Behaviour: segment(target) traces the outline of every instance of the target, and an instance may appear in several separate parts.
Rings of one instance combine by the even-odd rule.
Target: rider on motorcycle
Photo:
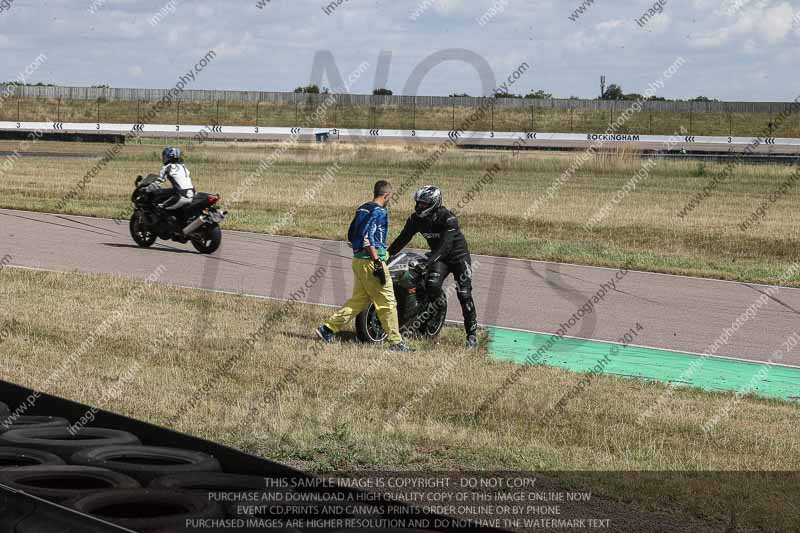
[[[453,274],[457,287],[457,296],[462,308],[467,338],[467,347],[474,348],[477,344],[477,316],[472,294],[472,276],[471,261],[466,240],[459,227],[457,217],[442,205],[442,192],[437,186],[428,185],[418,189],[414,195],[415,211],[408,219],[401,233],[388,249],[389,256],[393,256],[400,252],[411,240],[418,233],[422,234],[431,250],[425,268],[426,288],[433,302],[446,298],[442,289],[443,284],[449,273]]]
[[[158,204],[159,208],[169,211],[177,210],[186,205],[190,204],[196,192],[188,170],[183,161],[179,148],[168,146],[163,149],[162,156],[163,167],[158,178],[146,187],[146,192],[153,192],[158,191],[163,183],[168,180],[173,188],[166,190],[171,192],[166,200]]]

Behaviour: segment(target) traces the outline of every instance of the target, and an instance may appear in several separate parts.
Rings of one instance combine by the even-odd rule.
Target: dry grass
[[[285,127],[306,124],[312,127],[452,130],[473,113],[476,108],[460,106],[451,107],[371,106],[337,105],[315,121],[312,117],[318,106],[311,99],[297,104],[224,102],[183,102],[164,107],[150,122],[164,124],[211,124]],[[0,110],[0,120],[15,121],[41,121],[135,123],[148,113],[154,103],[129,101],[89,101],[22,98],[8,100]],[[631,103],[618,101],[616,111],[590,110],[569,110],[525,107],[517,108],[497,106],[472,128],[483,131],[596,132],[604,132]],[[618,130],[623,133],[654,134],[670,135],[684,127],[694,135],[750,136],[766,130],[775,115],[768,113],[707,113],[643,112],[634,115]],[[800,137],[800,117],[792,117],[783,124],[782,128],[773,132],[774,137]]]
[[[439,344],[417,342],[417,353],[399,355],[351,342],[328,346],[317,342],[309,328],[327,316],[328,309],[151,285],[133,303],[130,314],[112,324],[55,380],[48,379],[54,369],[60,368],[140,284],[111,276],[63,274],[8,268],[0,271],[0,294],[5,304],[0,320],[16,319],[12,334],[2,345],[4,358],[0,376],[6,379],[216,441],[314,471],[361,468],[400,469],[487,469],[623,471],[797,471],[800,466],[798,439],[800,411],[796,405],[744,396],[729,419],[722,420],[712,435],[703,434],[702,423],[730,401],[732,395],[677,389],[667,409],[657,410],[643,427],[635,422],[665,389],[662,385],[600,375],[560,416],[548,415],[546,410],[578,380],[575,374],[557,369],[533,366],[493,407],[476,417],[475,409],[516,367],[461,348],[462,332],[448,329]],[[724,514],[743,489],[730,477],[700,494],[691,483],[677,484],[657,493],[646,492],[622,478],[614,482],[607,477],[594,483],[627,502],[660,507],[669,493],[668,510],[691,509],[695,516]],[[773,512],[774,501],[749,498],[740,520],[780,524],[792,518]],[[245,341],[265,320],[269,327],[250,352],[243,349]],[[108,394],[136,361],[141,369],[114,394]],[[207,308],[212,310],[210,334],[199,336]],[[235,363],[229,372],[218,370],[231,355]],[[197,398],[196,392],[211,380],[208,394]],[[746,509],[758,510],[758,515],[745,515]],[[427,385],[429,394],[418,394]]]
[[[618,267],[628,261],[636,269],[775,283],[787,266],[800,259],[797,235],[800,213],[796,208],[800,193],[795,187],[773,204],[761,224],[742,233],[737,227],[794,169],[781,166],[738,166],[730,179],[683,221],[674,215],[716,175],[723,173],[723,165],[660,161],[594,230],[583,227],[642,167],[643,161],[629,148],[590,160],[526,221],[523,214],[571,166],[575,154],[523,153],[512,159],[507,151],[447,151],[426,173],[419,173],[420,164],[433,157],[435,147],[418,145],[358,146],[343,144],[318,145],[302,144],[288,150],[254,179],[251,186],[242,186],[279,145],[266,143],[206,144],[183,146],[198,189],[221,193],[231,211],[226,228],[338,239],[342,239],[354,206],[363,201],[375,179],[387,178],[407,191],[398,198],[392,214],[391,234],[396,234],[411,207],[410,192],[428,182],[444,187],[446,205],[452,208],[481,182],[490,166],[500,165],[492,183],[485,184],[458,214],[474,252],[488,254]],[[98,160],[87,159],[22,159],[0,181],[0,207],[52,211]],[[102,170],[63,211],[76,214],[126,217],[130,211],[129,196],[134,176],[159,169],[159,145],[150,140],[147,144],[126,146],[118,157]],[[102,153],[108,145],[36,143],[30,150],[67,150]],[[333,180],[322,178],[336,164]],[[3,142],[0,149],[13,149],[17,143]],[[239,190],[239,202],[231,201]]]

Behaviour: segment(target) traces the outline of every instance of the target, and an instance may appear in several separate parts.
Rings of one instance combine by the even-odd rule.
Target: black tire
[[[437,315],[430,318],[418,328],[418,334],[424,337],[433,338],[437,337],[441,332],[445,324],[447,312],[447,302],[443,302],[445,304],[439,307]]]
[[[222,236],[221,228],[216,224],[211,225],[207,225],[196,232],[197,236],[192,236],[191,240],[192,244],[197,251],[204,254],[210,254],[215,252],[221,244]]]
[[[112,445],[125,445],[140,444],[139,439],[133,434],[119,430],[103,428],[84,427],[73,435],[68,427],[53,427],[51,428],[34,428],[11,430],[0,435],[0,446],[29,447],[50,452],[55,454],[66,460],[79,451],[86,449]]]
[[[219,503],[209,501],[200,495],[187,492],[177,492],[166,490],[138,489],[121,489],[110,491],[99,492],[86,496],[65,501],[63,505],[78,511],[139,532],[146,533],[169,527],[184,527],[189,519],[204,519],[223,518],[224,514]]]
[[[9,431],[19,429],[66,427],[70,425],[68,420],[60,417],[42,416],[20,416],[14,419],[8,418],[0,422],[0,434]]]
[[[7,404],[3,402],[0,402],[0,422],[4,421],[9,415],[10,417],[10,410]]]
[[[357,336],[361,342],[373,344],[384,342],[388,335],[385,333],[378,317],[376,309],[374,304],[370,304],[368,308],[357,315],[355,320],[355,324]]]
[[[169,475],[190,472],[218,472],[222,469],[219,461],[211,455],[200,452],[176,448],[138,445],[117,445],[81,450],[69,459],[70,463],[106,468],[121,472],[135,478],[145,485],[157,478]]]
[[[145,248],[150,247],[155,241],[157,237],[157,234],[141,227],[139,220],[140,216],[138,211],[134,211],[130,219],[129,226],[130,233],[134,241],[139,246]]]
[[[139,488],[140,484],[134,479],[126,475],[106,469],[82,466],[66,465],[45,465],[16,468],[11,468],[0,470],[0,482],[32,495],[56,502],[62,502],[71,498],[79,498],[102,490]]]
[[[9,447],[0,447],[0,471],[9,468],[28,467],[44,465],[64,465],[65,461],[56,455],[49,452],[29,448]]]
[[[187,472],[164,476],[154,479],[147,487],[154,489],[182,490],[207,494],[254,492],[262,492],[266,486],[266,481],[264,477],[247,475],[216,472]]]

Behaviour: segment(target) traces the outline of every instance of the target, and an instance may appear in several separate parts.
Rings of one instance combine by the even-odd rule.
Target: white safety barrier
[[[572,133],[513,132],[375,129],[350,129],[248,126],[196,125],[138,124],[47,122],[18,122],[0,121],[0,130],[39,131],[109,134],[132,134],[144,136],[151,134],[165,135],[169,134],[194,135],[203,138],[211,137],[215,134],[234,135],[244,135],[249,137],[302,136],[313,136],[322,134],[334,139],[369,138],[442,140],[451,139],[461,142],[472,140],[533,141],[573,141],[615,143],[674,143],[674,137],[664,135]],[[749,145],[756,144],[790,146],[800,146],[800,138],[765,138],[718,136],[690,136],[679,138],[682,143],[694,143],[732,145]]]

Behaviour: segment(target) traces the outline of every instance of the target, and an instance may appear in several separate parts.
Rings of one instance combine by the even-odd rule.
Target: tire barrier
[[[172,474],[204,472],[218,472],[222,469],[219,461],[211,455],[200,452],[175,448],[137,445],[111,445],[94,448],[85,449],[74,454],[68,461],[73,464],[92,466],[111,469],[128,475],[138,480],[143,484],[148,484],[155,479]]]
[[[64,465],[65,461],[58,456],[49,452],[30,448],[10,447],[0,447],[0,472],[7,468],[27,467],[45,465]]]
[[[264,477],[216,472],[186,472],[188,473],[172,474],[154,479],[147,488],[155,489],[182,490],[196,492],[201,492],[205,494],[234,493],[257,491],[264,491],[265,481]]]
[[[0,446],[6,446],[29,447],[53,453],[67,460],[74,454],[82,450],[101,446],[139,444],[139,439],[134,435],[126,431],[104,428],[85,427],[81,429],[80,433],[73,435],[68,427],[48,427],[11,430],[0,435]]]
[[[41,416],[20,416],[15,419],[7,418],[0,425],[0,434],[13,430],[22,429],[44,428],[61,427],[65,427],[69,426],[69,421],[63,417]]]
[[[32,466],[0,470],[0,482],[29,494],[56,502],[62,502],[69,499],[78,498],[101,491],[140,488],[140,484],[134,479],[124,474],[107,469],[92,467],[68,465],[45,465],[43,466]]]
[[[188,520],[223,518],[223,511],[218,503],[209,501],[200,495],[186,492],[176,492],[168,490],[140,489],[121,489],[96,493],[64,502],[65,506],[91,516],[143,533],[151,532],[171,526],[185,526]]]
[[[0,487],[0,533],[119,533],[126,531],[115,526],[64,508],[58,505],[25,493],[15,491],[9,488]]]
[[[234,527],[225,526],[221,531],[253,531],[246,518],[317,520],[353,518],[359,520],[387,519],[395,523],[424,518],[431,523],[445,517],[402,503],[372,496],[356,508],[335,504],[349,498],[356,500],[364,493],[357,489],[316,483],[314,477],[293,468],[208,441],[0,380],[0,399],[10,406],[30,405],[29,416],[22,421],[30,426],[0,434],[0,477],[0,506],[0,532],[29,533],[116,533],[123,531],[119,526],[142,532],[181,533],[191,531],[215,532],[216,522],[204,523],[203,519],[242,520]],[[283,496],[258,502],[256,509],[232,505],[238,496],[255,495]],[[90,408],[94,413],[94,423],[75,432],[68,421],[81,419]],[[295,523],[281,523],[271,531],[298,533]],[[59,423],[54,427],[35,427],[30,423]],[[149,484],[148,488],[124,488],[132,483]],[[491,531],[483,526],[474,530]],[[64,465],[65,461],[79,464]]]

